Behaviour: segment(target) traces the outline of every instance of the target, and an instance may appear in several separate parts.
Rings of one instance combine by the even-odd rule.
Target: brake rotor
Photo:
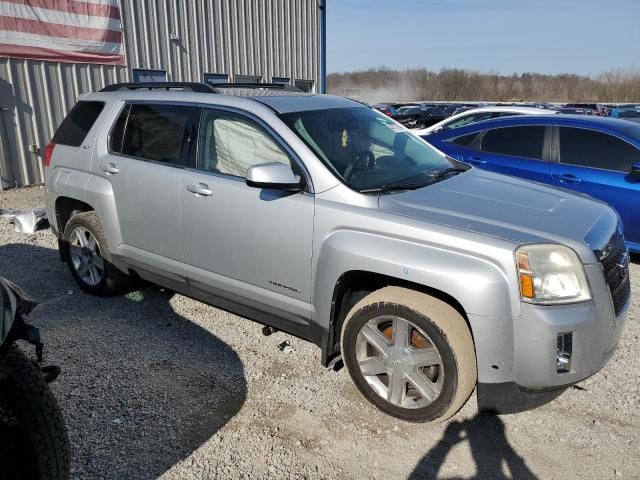
[[[413,329],[411,332],[411,338],[410,345],[412,348],[421,349],[432,347],[432,345],[424,336],[420,334],[417,330]],[[382,334],[391,341],[393,338],[393,333],[392,326],[390,325],[381,330]]]

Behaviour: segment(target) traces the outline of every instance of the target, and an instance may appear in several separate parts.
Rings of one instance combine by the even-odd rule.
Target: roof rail
[[[190,90],[199,93],[217,93],[216,89],[211,85],[206,83],[192,82],[137,82],[133,83],[118,83],[107,86],[99,91],[104,92],[111,92],[123,90],[144,90],[142,89],[155,90],[163,89],[167,90],[176,89]]]
[[[288,84],[272,83],[219,83],[217,84],[213,84],[211,85],[214,89],[223,88],[266,89],[270,89],[287,91],[294,92],[304,92],[299,88]]]

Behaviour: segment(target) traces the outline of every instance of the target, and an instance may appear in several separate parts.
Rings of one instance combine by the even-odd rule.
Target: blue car
[[[640,124],[605,117],[570,115],[534,115],[506,117],[479,122],[460,128],[433,133],[422,138],[452,157],[480,168],[536,181],[581,192],[606,202],[616,208],[624,224],[626,240],[630,251],[640,254]]]

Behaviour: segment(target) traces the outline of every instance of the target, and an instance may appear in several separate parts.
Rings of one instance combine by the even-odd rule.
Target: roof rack
[[[287,91],[294,92],[304,92],[299,88],[288,84],[274,83],[219,83],[211,85],[214,89],[223,88],[255,89],[270,89]]]
[[[134,82],[132,83],[118,83],[107,86],[100,90],[102,92],[112,92],[124,90],[173,90],[177,89],[188,90],[198,93],[220,93],[218,89],[267,89],[280,90],[294,92],[303,92],[299,88],[288,84],[266,83],[228,83],[212,84],[197,82]]]
[[[168,90],[175,89],[190,90],[199,93],[217,93],[216,89],[211,85],[206,83],[192,82],[137,82],[133,83],[118,83],[107,86],[99,91],[104,92],[111,92],[123,90],[142,90],[146,89],[151,90],[157,90],[161,89]]]

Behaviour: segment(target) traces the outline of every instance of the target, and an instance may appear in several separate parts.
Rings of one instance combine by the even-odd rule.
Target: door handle
[[[193,193],[197,196],[211,196],[213,192],[209,188],[207,184],[201,183],[196,184],[198,185],[189,185],[185,188],[190,192]]]
[[[487,164],[487,161],[479,157],[473,156],[475,157],[469,157],[465,159],[468,163],[477,164]]]
[[[563,183],[579,183],[583,180],[582,179],[571,174],[551,174],[554,179],[558,180]]]
[[[101,165],[101,168],[105,173],[110,174],[115,174],[119,173],[119,170],[114,163],[107,163],[109,164],[105,164]]]

